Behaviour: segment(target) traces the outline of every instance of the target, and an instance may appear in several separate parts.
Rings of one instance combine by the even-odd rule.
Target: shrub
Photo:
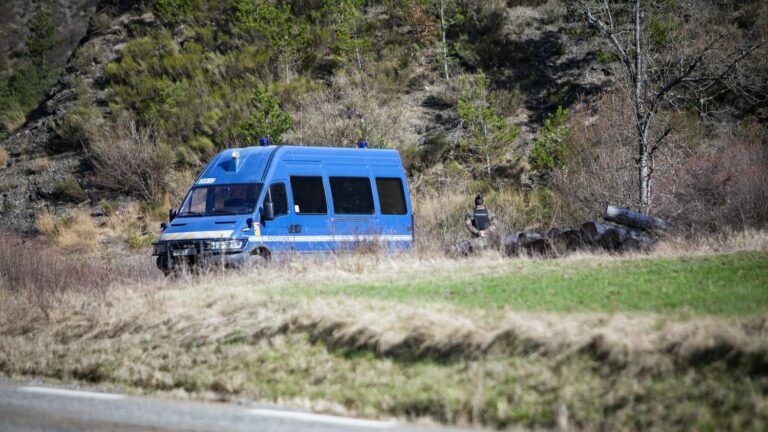
[[[104,13],[96,13],[91,17],[89,26],[94,32],[98,33],[103,34],[109,31],[112,25],[112,18],[108,14]]]
[[[53,239],[57,232],[57,228],[55,216],[48,211],[44,211],[36,216],[35,221],[35,226],[39,234],[49,238],[49,239]]]
[[[280,108],[277,98],[271,95],[267,90],[263,84],[259,84],[252,94],[251,99],[253,110],[249,118],[240,124],[240,133],[245,140],[251,143],[258,143],[260,139],[265,137],[269,138],[270,142],[279,144],[282,143],[282,135],[291,128],[293,122],[289,114],[288,114]]]
[[[105,216],[110,217],[116,214],[118,210],[120,205],[118,201],[112,200],[101,200],[99,205]]]
[[[566,157],[571,137],[571,132],[568,122],[570,112],[560,106],[554,113],[549,114],[542,128],[538,131],[534,145],[531,151],[530,159],[531,167],[536,170],[550,171],[554,169],[562,168],[566,161]]]
[[[63,180],[53,182],[52,195],[55,199],[77,203],[82,202],[88,199],[88,196],[84,190],[75,178],[70,177]]]
[[[481,174],[491,179],[494,166],[499,158],[516,138],[520,129],[508,123],[506,119],[497,112],[495,92],[490,90],[490,82],[482,71],[475,76],[461,77],[461,95],[458,100],[457,113],[465,128],[465,134],[460,141],[463,159],[476,164]]]
[[[88,152],[93,142],[98,139],[104,125],[104,120],[99,109],[93,106],[77,106],[70,108],[68,112],[54,123],[54,130],[64,142],[66,146],[84,150]]]
[[[148,281],[156,278],[157,272],[146,264],[146,260],[106,260],[91,256],[81,256],[62,249],[41,239],[21,237],[13,233],[0,232],[0,290],[7,291],[13,294],[3,299],[17,301],[25,306],[17,309],[29,310],[29,306],[40,308],[44,313],[67,292],[84,292],[97,295],[106,294],[108,286],[118,281]],[[105,297],[90,297],[97,300]]]
[[[0,99],[0,105],[5,106],[0,109],[0,131],[5,132],[12,132],[21,127],[26,121],[26,111],[19,103],[12,99]]]
[[[97,185],[110,190],[149,201],[162,198],[166,190],[166,178],[172,168],[173,154],[168,146],[159,141],[154,128],[140,128],[132,118],[121,118],[109,133],[102,136],[93,145],[92,161],[95,169],[94,180]]]
[[[768,151],[763,144],[768,136],[765,125],[749,122],[743,125],[732,125],[723,131],[708,129],[696,115],[660,113],[658,120],[667,122],[672,129],[655,154],[651,214],[671,219],[675,226],[695,230],[712,231],[730,228],[764,227],[768,222]],[[570,120],[573,147],[565,166],[555,171],[553,185],[565,214],[574,222],[599,219],[606,203],[632,208],[637,202],[638,179],[635,162],[636,150],[632,132],[617,126],[631,124],[631,110],[626,108],[626,100],[620,96],[607,94],[595,103],[578,107]]]
[[[155,240],[155,236],[151,233],[143,233],[138,230],[131,230],[128,236],[127,243],[128,247],[133,250],[137,250],[146,248],[150,246]]]
[[[27,174],[36,174],[48,171],[50,168],[50,162],[48,158],[44,157],[43,158],[33,159],[30,163],[27,169]]]

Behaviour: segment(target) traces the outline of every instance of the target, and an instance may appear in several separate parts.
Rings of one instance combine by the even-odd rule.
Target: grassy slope
[[[651,312],[690,315],[714,314],[734,317],[768,312],[768,252],[739,252],[731,254],[687,258],[627,259],[595,263],[588,260],[562,261],[508,261],[497,267],[473,272],[471,267],[455,273],[416,275],[411,278],[393,278],[384,281],[305,288],[299,292],[303,295],[341,295],[392,300],[400,302],[443,302],[476,308],[502,308],[521,311],[578,312]]]
[[[766,252],[743,252],[709,257],[621,259],[601,256],[550,261],[489,259],[416,261],[359,256],[321,264],[293,262],[244,276],[234,275],[129,291],[117,290],[107,306],[100,299],[64,299],[43,317],[0,300],[0,374],[102,383],[138,392],[168,392],[174,397],[250,399],[370,417],[427,417],[448,423],[551,428],[563,423],[587,429],[762,430],[768,425],[768,362],[768,320],[733,318],[766,310]],[[651,311],[659,313],[583,313],[591,311]],[[683,307],[697,314],[677,320]]]

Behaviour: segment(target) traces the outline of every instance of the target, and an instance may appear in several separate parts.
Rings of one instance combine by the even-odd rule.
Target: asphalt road
[[[108,432],[139,431],[173,432],[188,431],[245,431],[276,432],[299,431],[323,432],[340,431],[438,431],[442,429],[416,427],[389,421],[377,421],[322,415],[264,407],[244,405],[173,401],[91,391],[42,386],[38,385],[0,382],[0,432],[11,431],[29,432],[100,431]]]

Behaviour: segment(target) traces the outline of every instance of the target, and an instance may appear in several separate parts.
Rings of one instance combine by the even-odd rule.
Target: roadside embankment
[[[169,397],[223,400],[249,399],[334,413],[383,418],[429,419],[450,424],[595,429],[722,429],[763,430],[768,424],[768,254],[757,251],[687,257],[650,257],[579,256],[556,260],[507,260],[489,256],[462,261],[365,255],[322,261],[293,260],[245,274],[223,274],[114,286],[98,297],[89,291],[61,293],[42,310],[4,289],[0,298],[0,374],[13,377],[40,377],[56,381],[85,381],[138,393],[158,393]]]

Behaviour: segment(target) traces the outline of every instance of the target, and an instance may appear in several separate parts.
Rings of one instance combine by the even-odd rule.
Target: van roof
[[[282,161],[301,162],[323,162],[346,163],[357,165],[393,165],[402,166],[398,151],[389,149],[370,149],[331,147],[293,146],[289,145],[273,146],[266,146],[226,149],[216,155],[197,178],[196,184],[218,184],[256,182],[264,181],[269,167]]]

